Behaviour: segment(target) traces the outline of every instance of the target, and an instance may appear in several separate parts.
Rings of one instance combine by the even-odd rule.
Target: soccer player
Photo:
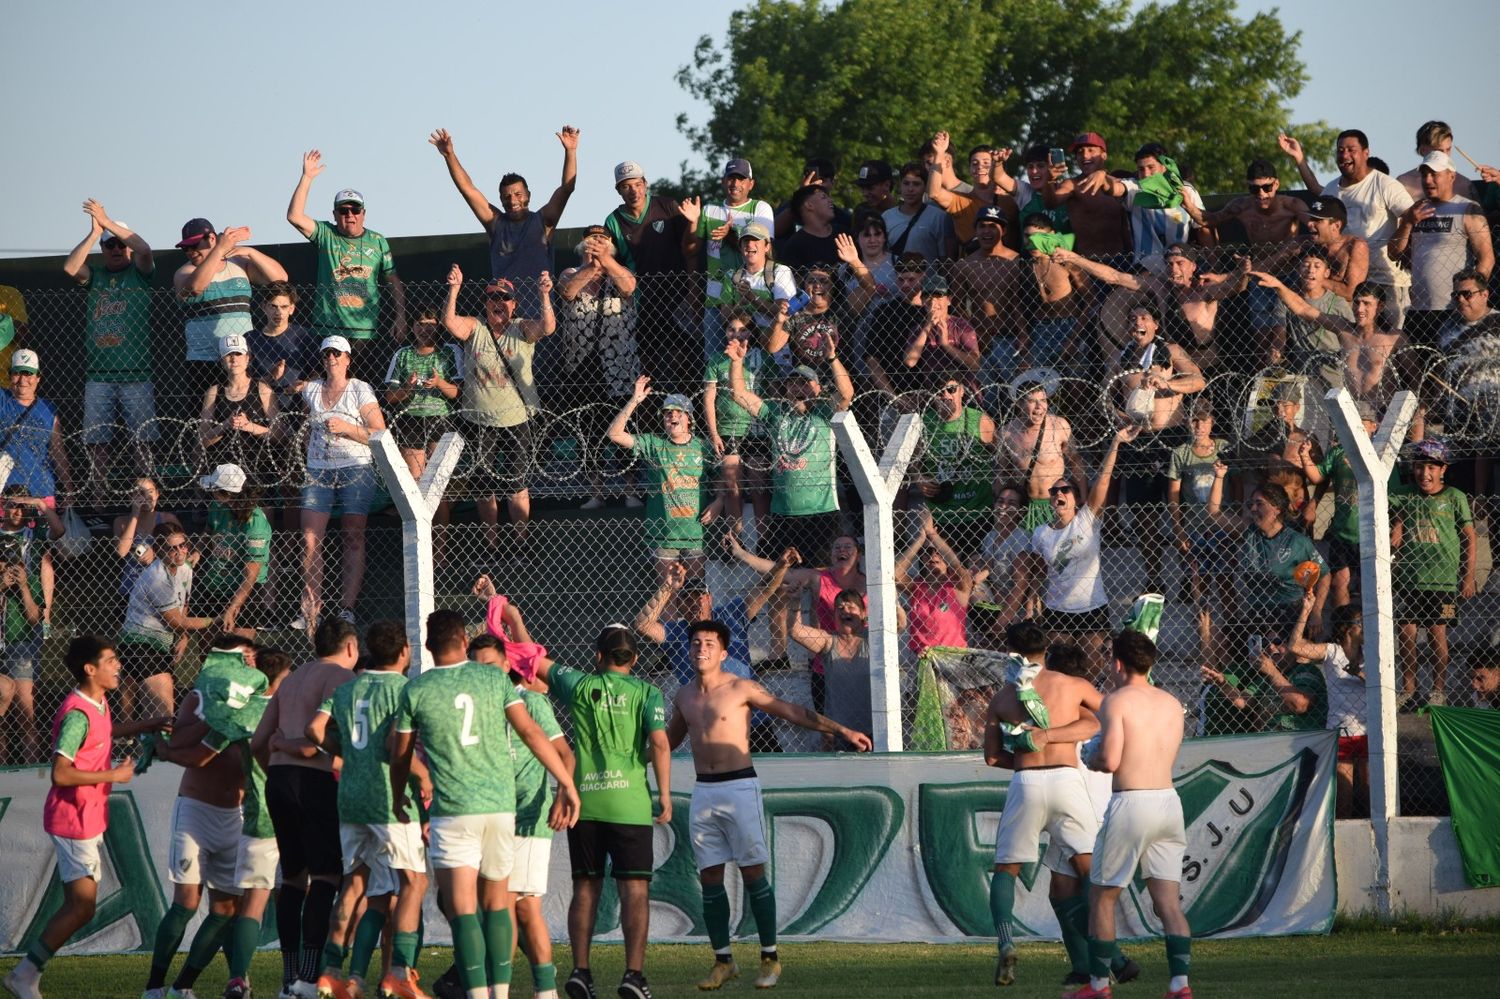
[[[1164,932],[1170,980],[1164,999],[1192,999],[1188,978],[1192,933],[1179,901],[1179,885],[1186,843],[1181,801],[1172,783],[1172,768],[1184,735],[1182,703],[1164,689],[1152,685],[1147,677],[1157,657],[1156,645],[1141,632],[1123,630],[1113,640],[1114,691],[1105,696],[1098,713],[1101,728],[1096,751],[1090,746],[1085,760],[1092,769],[1113,774],[1113,793],[1095,843],[1089,922],[1090,981],[1067,995],[1073,999],[1110,998],[1110,959],[1115,950],[1115,910],[1121,893],[1140,869]]]
[[[553,833],[546,820],[554,799],[543,766],[511,729],[511,748],[515,763],[516,809],[515,860],[508,887],[514,899],[513,907],[519,927],[521,946],[531,964],[536,999],[556,999],[556,969],[552,962],[552,941],[542,910],[542,898],[546,894]],[[475,637],[467,647],[470,660],[505,669],[517,689],[528,713],[557,750],[565,768],[572,773],[576,761],[546,695],[547,685],[536,677],[535,661],[512,661],[503,638],[492,633]]]
[[[426,645],[435,664],[403,687],[392,735],[390,777],[396,817],[408,822],[406,786],[417,736],[421,736],[434,790],[430,819],[430,856],[440,891],[447,903],[460,979],[469,999],[506,999],[509,993],[514,930],[507,904],[507,881],[513,866],[516,801],[509,731],[511,727],[558,783],[558,798],[548,819],[554,828],[570,827],[577,819],[579,801],[571,773],[564,767],[555,747],[531,718],[505,672],[467,660],[464,619],[454,610],[437,610],[428,616]],[[414,977],[400,989],[389,989],[399,997],[418,997]]]
[[[1017,949],[1011,938],[1017,875],[1023,865],[1039,860],[1039,836],[1045,828],[1049,836],[1049,850],[1040,858],[1050,871],[1049,896],[1072,967],[1063,985],[1084,984],[1088,980],[1087,922],[1088,904],[1082,888],[1089,875],[1098,822],[1078,762],[1077,744],[1098,732],[1096,713],[1103,698],[1086,677],[1086,664],[1073,676],[1053,666],[1047,654],[1047,636],[1035,622],[1022,619],[1006,629],[1006,647],[1023,661],[992,699],[987,709],[984,742],[986,764],[1014,770],[999,824],[989,900],[1000,947],[994,983],[1009,986],[1016,981]],[[1116,980],[1128,981],[1139,975],[1139,966],[1121,957],[1113,961]]]
[[[370,667],[334,691],[309,721],[303,733],[312,744],[343,759],[337,794],[344,881],[330,920],[317,987],[320,999],[339,999],[365,991],[370,959],[379,942],[395,896],[392,966],[381,980],[381,990],[398,996],[413,991],[420,910],[427,883],[420,825],[409,808],[399,815],[392,802],[388,742],[412,656],[402,621],[379,621],[365,633]],[[369,900],[355,931],[348,981],[343,977],[344,945],[361,895]],[[430,796],[430,782],[426,767],[414,758],[410,770]]]
[[[112,785],[130,782],[135,767],[132,761],[110,767],[112,738],[171,728],[171,719],[164,716],[113,726],[106,693],[119,687],[120,664],[112,642],[89,634],[71,639],[63,660],[78,685],[59,706],[52,725],[53,750],[50,787],[44,807],[44,828],[55,844],[58,878],[63,884],[63,902],[23,958],[4,979],[5,988],[20,999],[42,999],[38,981],[49,958],[94,917],[98,883],[101,870],[100,848],[108,821],[108,798]]]
[[[721,622],[706,619],[690,626],[690,653],[696,677],[678,690],[666,737],[674,749],[690,734],[696,778],[690,809],[690,835],[703,893],[703,914],[716,960],[707,977],[697,983],[700,990],[716,990],[739,975],[731,950],[729,898],[724,887],[726,863],[733,862],[739,868],[757,925],[760,944],[760,968],[754,985],[760,989],[774,988],[781,974],[776,938],[777,921],[774,889],[764,868],[771,858],[765,842],[760,786],[749,748],[751,709],[758,709],[806,729],[841,737],[861,753],[873,749],[870,738],[802,706],[779,700],[757,682],[724,671],[730,640],[728,628]],[[788,549],[775,568],[775,586],[790,566],[795,551]]]
[[[649,925],[649,887],[653,869],[653,804],[645,770],[648,758],[655,774],[659,807],[654,822],[665,825],[671,822],[670,757],[661,692],[654,686],[630,675],[639,655],[634,635],[624,624],[609,624],[596,639],[596,672],[587,672],[558,665],[547,659],[538,661],[538,675],[549,684],[549,693],[567,709],[573,724],[576,758],[574,770],[581,800],[579,819],[568,835],[574,888],[567,921],[575,968],[563,987],[569,999],[592,999],[596,996],[590,965],[590,948],[607,861],[618,889],[626,968],[617,992],[622,999],[652,999],[643,966]]]

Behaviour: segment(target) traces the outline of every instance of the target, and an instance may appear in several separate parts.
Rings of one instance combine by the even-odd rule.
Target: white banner
[[[841,756],[767,756],[759,759],[782,939],[912,942],[950,942],[992,937],[987,897],[995,833],[1010,774],[984,767],[977,754],[968,752]],[[1174,779],[1183,801],[1188,843],[1182,879],[1183,904],[1196,937],[1222,937],[1325,932],[1335,910],[1332,825],[1333,732],[1311,732],[1192,740],[1184,744]],[[172,891],[164,875],[170,818],[179,772],[160,763],[149,773],[113,794],[97,918],[67,949],[74,954],[147,949]],[[20,953],[60,898],[51,843],[41,828],[41,809],[47,786],[45,770],[0,771],[0,842],[6,862],[0,870],[0,952]],[[652,939],[681,941],[705,939],[700,895],[686,827],[693,776],[689,758],[673,757],[674,819],[656,833],[657,870],[652,886]],[[1018,936],[1056,939],[1057,927],[1047,898],[1048,872],[1038,864],[1023,868],[1016,901]],[[565,837],[557,837],[545,910],[555,937],[565,939],[570,877]],[[1160,932],[1143,885],[1137,882],[1122,897],[1121,938]],[[617,907],[612,883],[607,882],[599,920],[600,936],[618,938]],[[754,922],[736,881],[730,884],[736,935],[754,935]],[[1110,795],[1107,775],[1088,774],[1100,816]],[[446,941],[446,925],[429,910],[427,940]]]

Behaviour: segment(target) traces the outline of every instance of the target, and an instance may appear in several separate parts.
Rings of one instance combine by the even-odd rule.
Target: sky
[[[735,3],[712,0],[638,0],[630,5],[582,1],[563,6],[477,0],[435,0],[425,5],[375,0],[356,5],[268,0],[249,6],[157,0],[142,4],[6,0],[6,57],[0,64],[10,149],[0,160],[0,257],[66,253],[89,231],[81,203],[91,196],[158,247],[174,244],[186,219],[202,215],[218,226],[249,225],[253,242],[274,243],[299,239],[283,217],[306,149],[321,149],[327,169],[314,183],[308,213],[326,218],[334,191],[349,186],[365,193],[370,227],[391,236],[466,232],[477,227],[426,136],[440,126],[453,132],[457,152],[481,189],[491,195],[502,172],[526,175],[538,207],[558,182],[563,153],[553,134],[565,123],[581,128],[578,184],[562,224],[571,227],[601,220],[618,202],[611,187],[613,164],[627,158],[641,162],[650,177],[676,177],[682,160],[697,161],[674,121],[680,111],[701,122],[707,110],[673,80],[701,35],[722,36]],[[1293,105],[1293,123],[1321,118],[1341,127],[1361,127],[1397,172],[1412,166],[1414,129],[1430,117],[1449,121],[1463,149],[1482,163],[1500,163],[1496,109],[1478,82],[1489,72],[1500,7],[1485,0],[1448,0],[1433,24],[1415,24],[1409,2],[1364,0],[1352,17],[1348,7],[1317,0],[1283,7],[1282,23],[1304,33],[1301,55],[1312,79]],[[1400,67],[1421,65],[1432,49],[1425,81]],[[1274,5],[1242,1],[1242,17]]]

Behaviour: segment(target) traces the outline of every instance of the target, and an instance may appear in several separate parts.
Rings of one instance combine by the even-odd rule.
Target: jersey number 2
[[[463,712],[463,720],[460,735],[460,745],[469,746],[480,744],[480,736],[474,732],[474,715],[475,705],[472,696],[466,693],[455,695],[454,708]]]

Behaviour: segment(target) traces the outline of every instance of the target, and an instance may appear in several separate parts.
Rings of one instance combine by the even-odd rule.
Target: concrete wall
[[[1390,827],[1391,899],[1392,912],[1408,911],[1426,916],[1454,910],[1466,917],[1500,916],[1500,888],[1471,889],[1465,881],[1458,847],[1449,818],[1401,817],[1393,820]],[[1335,822],[1335,854],[1339,912],[1353,914],[1376,909],[1372,887],[1376,867],[1373,837],[1369,820],[1347,820]]]

